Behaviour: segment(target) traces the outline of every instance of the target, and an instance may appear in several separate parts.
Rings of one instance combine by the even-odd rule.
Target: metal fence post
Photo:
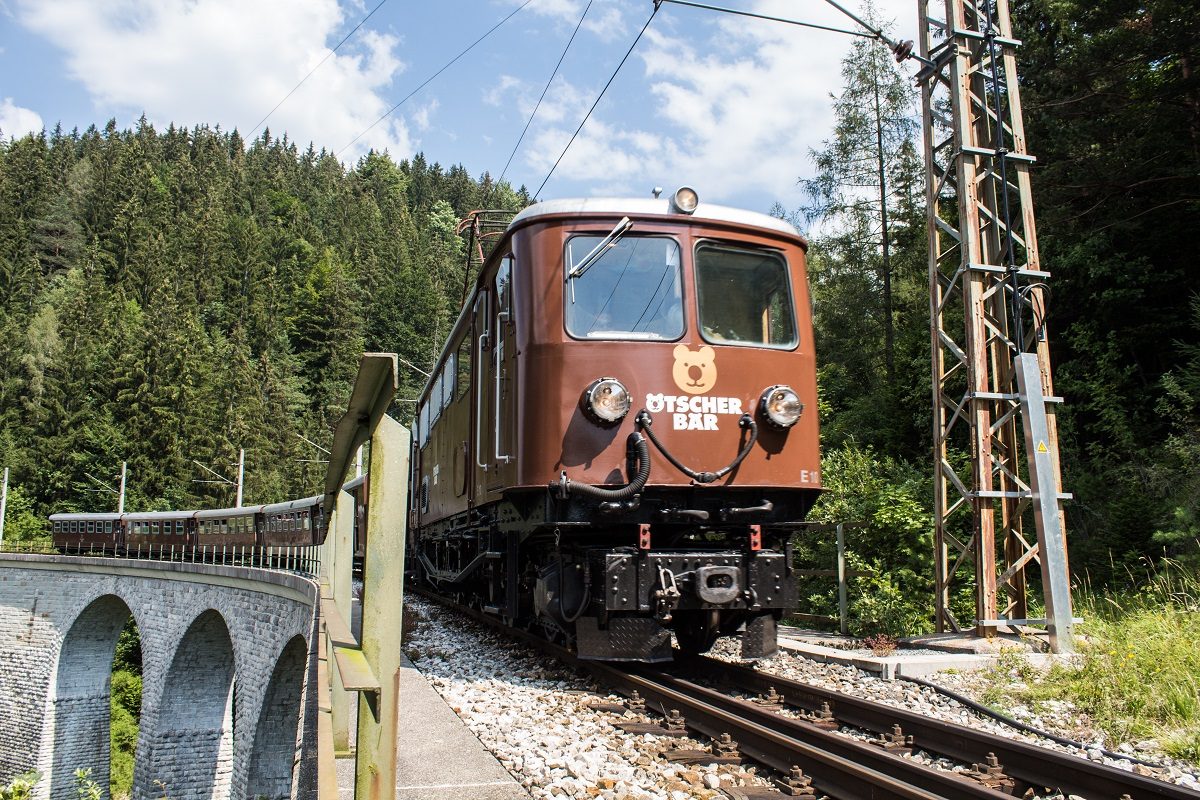
[[[839,608],[839,630],[842,635],[846,635],[848,631],[848,594],[846,568],[844,523],[837,523],[836,528],[837,554],[838,596]]]

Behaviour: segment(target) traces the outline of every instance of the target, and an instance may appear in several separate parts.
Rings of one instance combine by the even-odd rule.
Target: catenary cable
[[[661,4],[656,2],[650,15],[601,91],[574,133],[573,133],[568,142],[534,195],[535,201],[540,194],[542,190],[586,123],[625,63],[635,48],[657,13]]]
[[[348,40],[358,30],[388,1],[381,0],[366,16],[362,18],[354,28],[350,31],[283,97],[254,127],[250,135],[251,139],[271,116],[276,111]]]
[[[525,125],[498,179],[497,184],[503,181],[512,160],[520,146],[555,77],[581,26],[592,4],[592,0],[589,0],[556,65]]]
[[[362,137],[394,112],[447,69],[468,53],[514,16],[530,4],[534,0],[526,0],[522,4],[503,18],[485,33],[456,55],[448,62],[372,123],[338,151],[336,155],[340,156],[344,152]]]

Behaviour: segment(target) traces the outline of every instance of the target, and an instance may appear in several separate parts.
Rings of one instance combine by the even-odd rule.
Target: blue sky
[[[792,210],[803,200],[795,181],[812,173],[809,151],[829,135],[832,119],[830,94],[840,91],[839,69],[851,37],[665,3],[540,197],[648,194],[653,186],[693,185],[704,199],[766,212],[776,200]],[[124,127],[143,114],[157,126],[207,123],[247,134],[379,1],[333,0],[0,0],[0,129],[7,138],[61,122],[67,129],[115,120]],[[337,152],[349,162],[373,146],[401,159],[418,152],[445,165],[461,162],[475,176],[500,173],[584,8],[587,0],[535,0],[366,134],[366,128],[524,0],[389,0],[267,120],[272,132]],[[650,0],[595,0],[505,177],[536,190],[654,7]],[[840,27],[853,25],[822,0],[728,0],[712,4]],[[916,36],[916,4],[910,0],[876,0],[880,14],[902,39]]]

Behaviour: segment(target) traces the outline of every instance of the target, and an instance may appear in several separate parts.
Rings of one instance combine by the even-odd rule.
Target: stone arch
[[[74,774],[75,769],[92,769],[91,778],[106,790],[109,784],[110,758],[110,681],[115,648],[121,631],[132,613],[126,602],[116,595],[106,594],[92,601],[75,618],[62,642],[47,716],[52,726],[52,742],[48,795],[53,800],[76,797]]]
[[[275,665],[263,701],[256,729],[250,764],[246,796],[251,799],[284,800],[290,797],[296,756],[301,697],[307,662],[308,646],[303,636],[297,634],[284,647]]]
[[[226,800],[230,797],[234,742],[233,705],[235,673],[233,648],[228,626],[219,611],[208,609],[195,618],[180,640],[164,678],[161,699],[156,710],[156,724],[153,732],[142,731],[149,739],[139,749],[139,769],[135,778],[135,797],[159,796],[164,793],[173,800]]]

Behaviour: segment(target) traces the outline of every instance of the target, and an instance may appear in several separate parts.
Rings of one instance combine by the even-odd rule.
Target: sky
[[[369,149],[386,150],[397,160],[422,152],[431,163],[462,164],[476,178],[486,172],[535,192],[654,9],[648,0],[528,0],[447,0],[133,0],[0,0],[0,135],[7,139],[43,129],[134,124],[143,115],[157,127],[209,124],[253,138],[263,117],[272,134],[326,149],[350,165]],[[665,2],[538,197],[648,196],[653,187],[694,186],[703,200],[767,212],[776,201],[792,211],[804,201],[797,180],[812,175],[810,151],[830,136],[833,120],[831,94],[841,91],[840,67],[853,37]],[[823,0],[710,0],[709,4],[842,28],[856,25]],[[916,3],[911,0],[875,0],[879,15],[900,39],[916,38]],[[511,13],[507,21],[447,68],[447,63]],[[548,90],[548,81],[582,15],[583,21]],[[321,64],[275,111],[271,111],[316,65]],[[369,17],[331,56],[331,50],[370,13]],[[858,0],[839,0],[854,11],[862,10]],[[912,76],[917,68],[911,62],[897,68]]]

